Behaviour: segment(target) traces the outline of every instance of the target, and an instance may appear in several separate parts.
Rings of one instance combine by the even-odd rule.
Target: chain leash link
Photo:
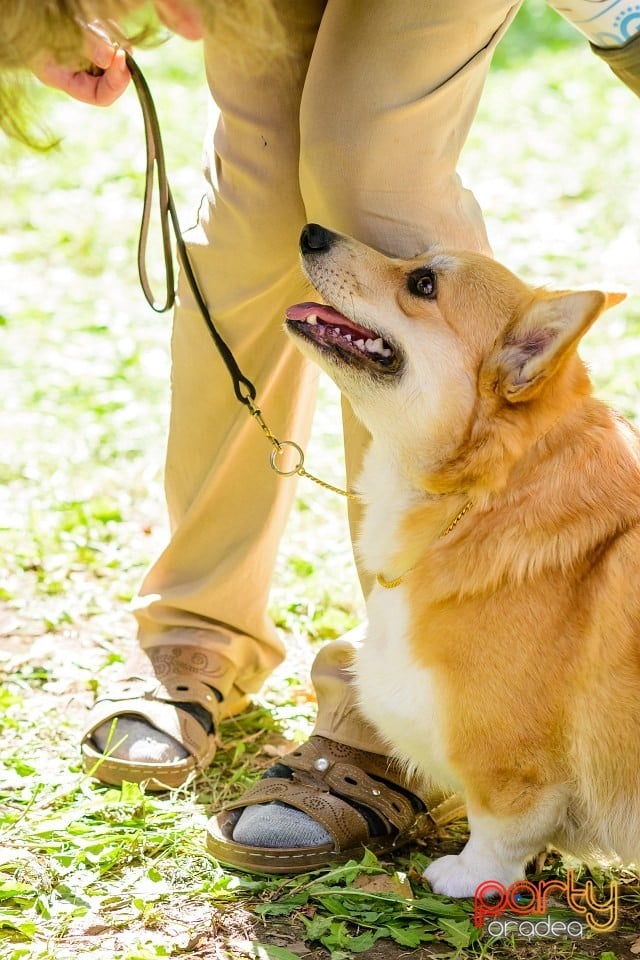
[[[252,401],[251,397],[246,397],[243,401],[254,419],[272,446],[270,457],[270,467],[278,476],[289,477],[297,475],[310,480],[325,489],[353,500],[359,499],[357,494],[334,485],[317,477],[306,470],[304,466],[304,452],[299,444],[291,440],[279,440],[273,433],[264,419],[261,411]],[[295,451],[298,459],[296,464],[287,470],[278,466],[277,459],[286,449]]]

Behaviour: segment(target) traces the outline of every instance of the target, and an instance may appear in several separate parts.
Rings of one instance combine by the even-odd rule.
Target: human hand
[[[198,40],[202,38],[204,31],[202,20],[198,13],[182,0],[154,0],[154,5],[159,19],[173,32],[189,40]]]
[[[125,90],[130,80],[130,76],[126,63],[125,51],[113,43],[102,30],[92,25],[86,29],[83,54],[88,62],[85,66],[76,66],[62,65],[51,60],[44,60],[33,66],[33,71],[40,81],[49,86],[63,91],[81,102],[102,106],[107,106],[114,102]]]
[[[95,23],[86,27],[83,53],[88,62],[86,66],[63,65],[51,60],[43,59],[33,66],[33,72],[44,84],[63,91],[81,102],[102,106],[109,106],[124,92],[131,78],[126,63],[125,51],[112,42],[107,33]],[[153,0],[158,17],[171,31],[191,40],[200,40],[205,30],[200,15],[182,0]]]

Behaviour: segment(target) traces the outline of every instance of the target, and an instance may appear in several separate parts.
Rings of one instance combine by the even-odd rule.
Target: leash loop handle
[[[170,197],[160,130],[154,104],[145,78],[130,54],[126,52],[126,62],[136,90],[142,111],[145,132],[146,150],[146,166],[144,198],[138,247],[138,268],[139,278],[145,298],[155,312],[164,313],[175,304],[175,288],[169,217]],[[164,302],[156,300],[147,273],[147,252],[152,211],[154,179],[156,166],[158,173],[158,194],[159,216],[162,239],[162,250],[165,269],[165,285]]]
[[[256,389],[251,380],[242,373],[230,349],[214,323],[195,276],[182,235],[175,205],[168,181],[160,128],[152,96],[142,72],[131,55],[127,51],[126,61],[140,104],[144,122],[146,147],[146,170],[143,209],[138,248],[138,273],[145,298],[155,312],[164,313],[175,304],[175,280],[171,239],[171,226],[174,233],[179,259],[186,279],[211,336],[232,379],[236,399],[248,407],[256,396]],[[152,211],[154,179],[156,168],[158,179],[158,203],[163,255],[165,267],[165,283],[164,300],[157,301],[153,293],[146,268],[149,231]]]

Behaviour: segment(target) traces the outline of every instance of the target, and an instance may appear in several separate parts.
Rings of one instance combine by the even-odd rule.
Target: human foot
[[[298,873],[330,863],[337,863],[363,854],[365,847],[379,853],[397,848],[431,831],[434,823],[423,801],[411,790],[409,780],[389,758],[355,749],[324,737],[313,736],[305,744],[287,756],[242,796],[209,822],[207,841],[209,849],[220,861],[237,868],[270,873]]]
[[[86,771],[106,783],[119,785],[124,781],[145,782],[149,790],[159,791],[182,786],[193,774],[209,765],[216,751],[215,727],[220,711],[220,702],[214,689],[189,675],[175,675],[163,682],[153,679],[135,679],[116,685],[110,694],[97,701],[90,713],[89,724],[82,742],[83,763]]]
[[[196,772],[210,764],[216,749],[216,726],[220,717],[239,712],[248,702],[234,686],[235,671],[231,662],[217,651],[213,638],[210,646],[203,642],[187,642],[186,635],[140,650],[128,667],[129,679],[114,683],[109,691],[98,700],[91,710],[82,746],[84,769],[106,783],[118,785],[124,780],[146,783],[148,789],[157,791],[181,786]]]
[[[159,729],[139,715],[126,713],[102,724],[93,731],[91,738],[101,754],[107,754],[114,759],[121,759],[139,763],[176,763],[188,757],[190,752],[173,737]],[[190,714],[200,723],[205,733],[212,733],[214,728],[213,718],[210,712],[196,703],[167,703],[167,708],[178,707]]]

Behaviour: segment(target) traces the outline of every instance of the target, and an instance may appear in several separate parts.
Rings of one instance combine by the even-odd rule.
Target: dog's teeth
[[[316,314],[311,314],[306,317],[306,322],[310,325],[317,325],[318,321],[318,318]]]
[[[368,352],[378,354],[383,354],[384,347],[382,338],[380,337],[375,340],[369,339],[366,342],[365,346]]]
[[[383,341],[381,337],[374,340],[370,338],[364,342],[364,349],[369,353],[384,356],[390,356],[390,351],[385,351]]]
[[[390,357],[392,355],[392,351],[388,348],[384,348],[381,352],[381,355],[386,358]]]
[[[336,335],[340,335],[341,331],[339,327],[335,327],[334,326],[333,331]]]
[[[358,339],[360,340],[355,341],[355,344],[359,349],[363,350],[365,347],[365,343],[363,339]]]
[[[350,334],[346,334],[344,339],[350,343],[351,343],[352,339],[352,335]]]

